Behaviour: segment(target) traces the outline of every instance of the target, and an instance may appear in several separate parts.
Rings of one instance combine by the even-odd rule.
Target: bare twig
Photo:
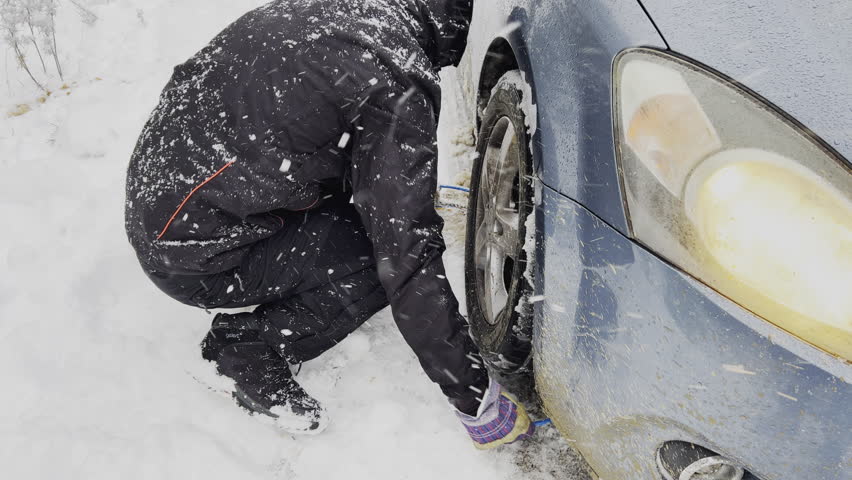
[[[64,81],[64,78],[58,55],[57,45],[55,31],[55,22],[54,20],[55,14],[51,12],[51,22],[52,26],[51,31],[51,36],[53,47],[53,52],[52,52],[57,70],[61,80]]]
[[[23,53],[20,48],[20,46],[16,40],[12,40],[12,46],[14,50],[19,64],[24,71],[28,74],[31,79],[42,91],[47,92],[47,89],[35,78],[27,64]]]
[[[11,85],[9,71],[8,60],[8,56],[7,56],[4,51],[4,67],[7,90],[11,96],[12,89],[11,91]]]
[[[92,24],[99,18],[93,12],[82,5],[76,0],[69,0],[77,9],[83,21],[88,24]]]
[[[36,40],[36,36],[32,22],[32,17],[30,8],[26,6],[25,10],[26,14],[26,22],[29,29],[31,33],[31,37],[30,39],[34,46],[44,71],[44,73],[47,73],[46,66],[41,52],[39,48]]]

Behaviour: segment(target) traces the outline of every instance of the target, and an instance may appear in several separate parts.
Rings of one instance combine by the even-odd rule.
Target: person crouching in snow
[[[258,305],[252,313],[218,314],[202,344],[202,355],[235,382],[234,398],[249,411],[278,418],[281,426],[294,433],[317,433],[326,425],[325,411],[293,378],[289,366],[311,360],[338,343],[390,303],[396,324],[430,379],[441,387],[478,448],[490,448],[526,437],[535,429],[521,405],[486,373],[446,277],[443,262],[442,220],[433,208],[436,185],[436,130],[440,97],[437,69],[457,64],[465,47],[473,0],[278,0],[249,12],[227,28],[187,62],[176,67],[134,150],[127,176],[126,230],[146,274],[166,294],[184,303],[204,308],[234,308]]]

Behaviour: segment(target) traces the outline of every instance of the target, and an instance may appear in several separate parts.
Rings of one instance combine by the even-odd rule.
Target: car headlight
[[[852,361],[852,170],[844,160],[766,102],[712,71],[668,53],[649,49],[631,49],[617,57],[614,73],[617,146],[632,234],[639,242],[737,303],[787,331],[831,353]]]

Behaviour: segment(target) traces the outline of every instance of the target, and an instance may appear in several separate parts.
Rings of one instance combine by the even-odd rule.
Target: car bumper
[[[600,477],[609,480],[659,479],[655,454],[664,441],[678,440],[699,444],[738,461],[763,480],[852,480],[852,386],[852,366],[805,343],[748,312],[617,232],[577,203],[544,186],[537,195],[536,219],[538,235],[536,293],[544,298],[536,304],[535,367],[538,390],[556,426],[581,451]]]

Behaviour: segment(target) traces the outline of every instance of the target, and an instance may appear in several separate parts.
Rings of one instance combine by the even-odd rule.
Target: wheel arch
[[[485,107],[487,104],[493,88],[504,74],[508,72],[519,68],[517,56],[509,40],[503,37],[497,37],[491,43],[485,52],[479,76],[479,84],[477,90],[477,127],[479,127]]]
[[[503,32],[495,37],[485,51],[482,58],[476,90],[476,132],[479,132],[484,112],[490,98],[492,90],[504,74],[513,70],[520,70],[526,82],[530,87],[533,105],[538,106],[534,77],[528,55],[528,50],[524,42],[520,25],[516,22],[508,26]],[[540,144],[536,139],[538,135],[538,130],[529,132],[530,143],[528,149],[532,159],[532,167],[534,175],[539,171],[541,154],[539,150]]]

